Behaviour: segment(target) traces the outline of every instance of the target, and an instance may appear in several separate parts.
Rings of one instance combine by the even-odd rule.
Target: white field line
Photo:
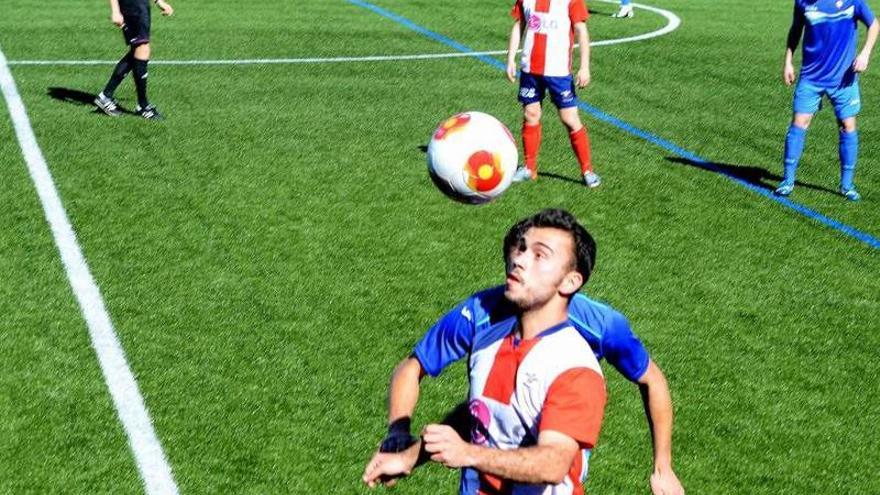
[[[347,57],[307,58],[265,58],[243,59],[195,60],[155,60],[150,62],[151,65],[189,66],[204,65],[260,65],[283,64],[319,64],[402,61],[459,58],[502,55],[507,54],[507,50],[492,50],[494,51],[439,53],[399,55],[382,55]],[[680,26],[681,20],[677,15],[670,11],[642,4],[632,3],[634,7],[659,14],[667,20],[667,24],[660,29],[644,34],[628,37],[615,39],[594,41],[590,42],[590,47],[606,46],[641,41],[662,36],[672,32]],[[9,61],[8,65],[38,66],[76,65],[80,66],[95,65],[115,65],[118,60],[22,60],[20,61]],[[619,0],[598,0],[603,2],[616,4]]]
[[[172,473],[154,429],[134,376],[128,364],[97,285],[90,271],[36,138],[4,55],[0,49],[0,85],[23,155],[43,208],[69,281],[87,325],[92,345],[97,355],[100,367],[118,415],[125,431],[148,495],[173,495],[179,493]]]

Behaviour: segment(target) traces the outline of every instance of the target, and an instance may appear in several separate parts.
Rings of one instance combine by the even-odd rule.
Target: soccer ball
[[[510,186],[517,168],[518,158],[517,147],[512,134],[499,120],[485,113],[471,111],[456,115],[442,122],[434,133],[428,147],[427,157],[429,174],[436,186],[450,198],[467,204],[479,204],[488,202],[498,196]]]

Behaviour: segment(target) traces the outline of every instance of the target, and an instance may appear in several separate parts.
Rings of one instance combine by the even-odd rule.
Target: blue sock
[[[840,183],[841,187],[844,191],[854,188],[853,182],[857,159],[859,142],[858,131],[849,132],[841,131],[839,142],[839,154],[841,166],[841,179]]]
[[[796,171],[804,148],[807,130],[791,123],[786,136],[784,158],[784,173],[783,182],[787,183],[794,184]]]
[[[631,0],[621,0],[620,2],[621,6],[626,6],[630,4],[631,2]]]

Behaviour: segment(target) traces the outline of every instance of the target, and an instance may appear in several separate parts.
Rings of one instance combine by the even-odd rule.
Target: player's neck
[[[531,339],[537,337],[540,333],[549,328],[566,320],[568,301],[563,298],[555,297],[541,307],[529,309],[520,315],[519,322],[521,338],[525,340]]]

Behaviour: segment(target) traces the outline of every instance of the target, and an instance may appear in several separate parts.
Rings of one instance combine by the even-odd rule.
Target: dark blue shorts
[[[148,2],[138,2],[131,5],[120,3],[121,12],[125,23],[122,27],[122,33],[126,43],[132,47],[147,43],[150,41],[151,14]]]
[[[551,100],[558,109],[567,108],[577,106],[579,102],[576,95],[574,81],[571,75],[560,77],[538,76],[526,72],[522,72],[520,78],[519,101],[524,105],[543,101],[546,92],[549,91]]]

